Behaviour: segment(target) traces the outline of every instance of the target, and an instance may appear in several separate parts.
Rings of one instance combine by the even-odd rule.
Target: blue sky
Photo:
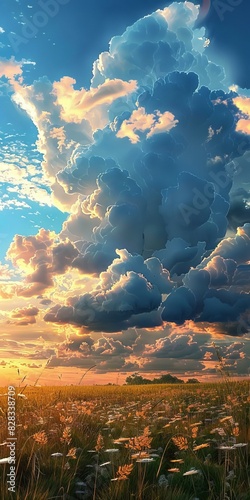
[[[85,368],[96,363],[96,374],[138,371],[156,373],[166,369],[189,376],[213,377],[216,373],[213,340],[220,344],[226,365],[234,374],[247,375],[249,366],[250,186],[249,166],[250,104],[249,40],[241,34],[246,32],[249,7],[246,1],[161,2],[156,0],[139,2],[60,0],[42,1],[5,0],[1,5],[0,38],[0,162],[1,169],[0,236],[1,283],[0,316],[2,331],[0,348],[9,361],[2,369],[9,373],[15,369],[19,353],[26,358],[24,370],[37,360],[37,369],[47,366],[54,369]]]

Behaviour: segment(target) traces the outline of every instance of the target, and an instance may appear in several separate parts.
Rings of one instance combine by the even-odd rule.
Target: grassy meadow
[[[217,384],[125,386],[18,387],[16,398],[16,493],[8,493],[6,476],[10,465],[3,460],[0,464],[0,499],[35,500],[69,499],[118,500],[122,499],[149,500],[163,499],[184,500],[250,500],[249,443],[250,439],[249,410],[250,394],[248,381],[238,382],[227,380]],[[0,459],[8,458],[6,413],[7,407],[6,389],[0,389]]]

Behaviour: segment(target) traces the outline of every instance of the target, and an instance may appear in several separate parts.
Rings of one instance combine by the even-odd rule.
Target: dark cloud
[[[36,307],[31,306],[21,309],[22,308],[14,310],[11,315],[14,318],[21,318],[29,316],[37,316],[39,309]]]
[[[180,238],[174,238],[168,241],[165,248],[158,251],[154,252],[154,256],[158,258],[162,263],[163,267],[169,270],[171,275],[177,274],[178,275],[185,274],[189,271],[190,267],[196,267],[200,262],[205,252],[205,242],[200,242],[195,246],[190,247],[187,242]]]
[[[204,299],[204,305],[203,310],[199,318],[200,321],[215,322],[220,322],[235,321],[240,320],[240,315],[250,308],[250,297],[249,293],[234,293],[230,291],[221,289],[222,290],[209,290],[206,295]]]
[[[72,261],[77,257],[79,253],[76,247],[70,242],[65,242],[67,243],[61,243],[56,246],[53,247],[52,254],[52,272],[56,274],[64,274],[67,269],[72,265]]]
[[[248,223],[243,226],[244,227],[238,228],[236,235],[233,237],[226,238],[220,242],[216,248],[211,254],[208,260],[211,260],[214,256],[219,255],[224,258],[234,260],[238,264],[242,264],[246,263],[249,259],[250,255],[250,223]]]
[[[207,59],[202,40],[204,32],[192,30],[197,14],[196,8],[185,4],[174,4],[168,8],[138,21],[121,36],[112,39],[109,52],[102,53],[93,68],[92,90],[102,85],[106,79],[136,80],[138,84],[135,92],[114,101],[109,108],[109,124],[93,136],[93,143],[87,148],[77,149],[65,168],[56,177],[67,193],[78,193],[80,197],[77,211],[64,226],[64,233],[71,230],[79,240],[74,239],[78,253],[72,261],[72,253],[68,246],[69,258],[61,261],[62,271],[69,265],[84,273],[100,275],[99,283],[93,291],[84,294],[70,305],[57,305],[46,314],[44,320],[86,326],[89,330],[116,331],[133,327],[160,327],[163,321],[181,324],[188,320],[213,322],[217,321],[236,322],[248,307],[248,294],[238,290],[242,276],[238,267],[249,261],[249,229],[247,224],[231,237],[227,237],[228,216],[237,184],[235,178],[236,164],[249,147],[249,140],[246,136],[242,148],[242,133],[236,128],[240,114],[235,99],[237,94],[229,88],[223,69]]]
[[[39,309],[38,308],[33,306],[28,306],[30,307],[26,307],[13,310],[11,314],[11,323],[16,325],[23,326],[36,323],[36,317],[39,313]]]
[[[125,250],[116,251],[120,258],[115,259],[106,272],[101,274],[101,286],[91,293],[85,293],[74,306],[66,307],[54,306],[45,316],[45,321],[53,321],[61,323],[72,323],[78,325],[84,325],[91,329],[109,331],[136,326],[131,323],[133,317],[136,324],[136,317],[141,314],[150,313],[158,309],[161,303],[161,294],[169,292],[172,288],[173,284],[170,280],[169,272],[164,270],[159,260],[153,257],[145,261],[141,256],[137,255],[133,256]]]

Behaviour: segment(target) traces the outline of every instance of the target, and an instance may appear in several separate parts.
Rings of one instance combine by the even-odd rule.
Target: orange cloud
[[[178,120],[175,119],[174,115],[170,112],[166,112],[162,114],[158,111],[157,112],[157,120],[154,125],[153,127],[147,135],[147,137],[150,137],[156,134],[170,131],[173,128],[178,124]]]
[[[12,285],[5,283],[1,283],[0,286],[0,298],[5,300],[13,298],[13,297],[15,294],[16,289],[16,285]]]
[[[236,131],[241,132],[245,134],[250,134],[250,98],[242,96],[239,96],[234,99],[233,100],[234,103],[241,112],[243,114],[247,116],[244,118],[240,118],[236,126]]]
[[[135,144],[140,141],[140,137],[138,132],[145,132],[149,130],[147,134],[147,138],[151,137],[155,134],[160,133],[167,132],[177,125],[178,121],[171,112],[166,112],[162,114],[158,111],[154,112],[156,113],[148,114],[146,113],[145,108],[141,107],[133,111],[129,119],[123,121],[119,131],[116,135],[119,138],[123,138],[127,137],[131,143]]]
[[[245,119],[241,119],[237,122],[236,131],[241,132],[245,134],[250,134],[250,120]]]
[[[32,306],[28,306],[28,307],[16,309],[12,311],[11,316],[14,320],[12,323],[19,326],[25,326],[29,324],[35,324],[36,322],[36,317],[39,313],[39,309],[36,307]]]
[[[125,137],[129,138],[130,142],[134,144],[140,141],[140,136],[135,133],[139,131],[143,132],[152,128],[155,122],[155,118],[154,114],[146,114],[145,108],[141,107],[133,111],[129,119],[123,121],[119,131],[116,135],[119,138],[125,138]]]
[[[242,96],[239,96],[235,98],[234,97],[233,102],[238,108],[241,112],[249,116],[250,118],[250,98]]]
[[[44,229],[40,229],[37,235],[33,236],[23,237],[19,235],[15,235],[14,239],[9,248],[7,254],[7,259],[11,260],[13,264],[21,268],[23,264],[28,264],[35,255],[37,251],[42,250],[46,250],[51,247],[56,236],[55,232],[51,232]]]
[[[0,78],[4,77],[8,79],[11,83],[13,83],[16,76],[22,74],[22,62],[16,62],[13,56],[10,60],[3,58],[0,59]]]
[[[47,289],[54,286],[54,276],[64,274],[71,265],[72,261],[77,257],[79,252],[73,244],[69,241],[60,242],[54,232],[42,229],[34,236],[25,237],[16,235],[7,252],[7,258],[25,274],[25,278],[24,285],[16,285],[16,295],[24,297],[30,297],[41,294]]]

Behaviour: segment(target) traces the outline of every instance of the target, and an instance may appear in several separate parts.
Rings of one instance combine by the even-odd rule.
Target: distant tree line
[[[185,384],[184,380],[180,379],[175,376],[173,376],[170,374],[165,374],[158,378],[154,378],[153,380],[148,379],[143,377],[137,373],[135,373],[130,376],[126,378],[126,385],[138,385],[159,384]],[[186,383],[188,384],[193,383],[199,383],[198,379],[193,378],[189,378]]]

